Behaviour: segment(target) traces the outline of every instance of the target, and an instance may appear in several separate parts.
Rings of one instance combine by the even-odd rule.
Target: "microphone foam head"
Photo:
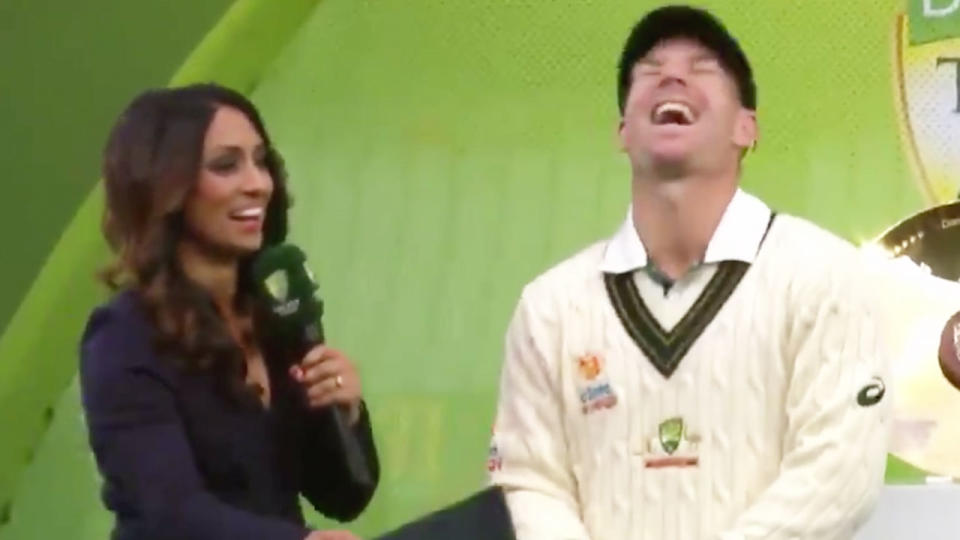
[[[283,244],[265,248],[252,263],[252,277],[256,287],[258,299],[273,315],[277,322],[303,324],[317,320],[322,311],[322,304],[316,296],[317,285],[312,274],[306,264],[306,256],[300,248],[290,244]]]

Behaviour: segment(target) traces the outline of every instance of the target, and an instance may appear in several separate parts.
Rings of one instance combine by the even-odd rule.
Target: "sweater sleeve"
[[[793,365],[785,405],[787,427],[783,442],[783,455],[779,476],[736,521],[733,527],[719,534],[720,540],[777,539],[827,540],[852,538],[874,507],[883,484],[890,426],[890,409],[888,351],[883,341],[874,304],[868,300],[867,288],[854,283],[858,278],[850,269],[834,273],[833,279],[816,286],[825,292],[809,291],[789,326],[788,365]],[[837,273],[849,277],[838,279]]]
[[[502,374],[498,409],[488,463],[492,483],[504,489],[518,540],[589,540],[589,536],[581,520],[578,496],[569,460],[562,416],[562,401],[559,388],[560,375],[556,365],[558,330],[545,306],[530,301],[524,292],[507,331],[505,358]]]
[[[301,449],[304,466],[302,492],[317,511],[340,522],[352,521],[367,507],[379,482],[380,472],[379,462],[372,430],[370,417],[365,404],[361,404],[361,416],[345,435],[339,435],[331,408],[307,412],[308,428],[304,434],[304,443]],[[367,469],[371,474],[373,483],[370,487],[359,484],[351,477],[344,449],[337,444],[343,436],[352,437],[356,447],[345,451],[355,450],[362,454]]]
[[[306,528],[282,520],[258,516],[223,503],[205,489],[195,464],[191,448],[175,403],[174,390],[168,378],[155,367],[156,361],[147,336],[124,315],[102,309],[91,318],[81,352],[80,374],[83,403],[92,448],[104,480],[129,492],[133,507],[124,510],[139,517],[152,538],[186,540],[302,540],[310,533]]]

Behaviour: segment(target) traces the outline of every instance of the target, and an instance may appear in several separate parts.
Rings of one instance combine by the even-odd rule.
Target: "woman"
[[[212,84],[148,92],[134,99],[112,130],[105,152],[103,171],[106,189],[105,236],[118,257],[103,278],[118,294],[90,316],[81,347],[81,386],[91,444],[104,480],[103,500],[116,517],[114,540],[176,539],[339,540],[356,538],[348,532],[307,530],[297,501],[301,493],[319,512],[342,521],[354,519],[367,505],[374,490],[353,484],[329,434],[332,430],[328,407],[341,407],[362,445],[369,468],[378,479],[379,467],[357,372],[348,357],[329,347],[316,347],[303,358],[293,358],[266,333],[262,315],[254,301],[248,266],[261,247],[281,243],[286,236],[288,201],[284,170],[254,106],[240,94]]]

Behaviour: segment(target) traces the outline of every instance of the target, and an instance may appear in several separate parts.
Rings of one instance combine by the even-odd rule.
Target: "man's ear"
[[[621,151],[626,151],[627,147],[627,136],[625,128],[625,123],[623,118],[621,117],[618,124],[617,133],[618,138]]]
[[[756,112],[745,108],[739,111],[733,135],[733,143],[745,151],[749,149],[755,149],[759,137],[759,133]]]

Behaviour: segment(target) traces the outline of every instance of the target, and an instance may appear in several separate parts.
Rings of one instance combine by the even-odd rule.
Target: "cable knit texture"
[[[662,376],[627,333],[608,295],[599,266],[607,242],[595,244],[543,274],[524,289],[507,333],[506,352],[489,466],[492,482],[505,488],[519,540],[644,540],[849,539],[871,511],[883,482],[889,426],[888,396],[873,404],[858,404],[858,395],[878,379],[887,382],[887,362],[860,253],[853,246],[799,218],[783,215],[776,219],[756,259],[729,298],[707,325],[669,378]],[[689,309],[718,268],[715,264],[697,268],[667,292],[640,270],[633,277],[644,303],[663,329],[670,330]],[[685,437],[674,455],[664,447],[659,433],[664,421],[682,418]],[[694,456],[699,462],[692,466],[664,465],[656,460],[673,455]],[[598,407],[584,409],[596,396],[607,397]],[[603,393],[605,382],[616,400]]]

